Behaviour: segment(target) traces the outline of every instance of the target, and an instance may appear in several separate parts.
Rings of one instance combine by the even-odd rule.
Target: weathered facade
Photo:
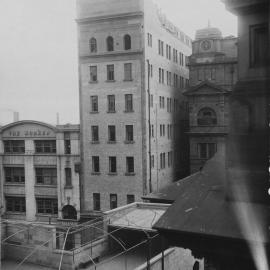
[[[186,59],[191,53],[191,39],[170,23],[151,1],[133,0],[118,1],[114,0],[107,1],[95,0],[88,1],[78,0],[77,5],[78,14],[77,18],[79,38],[79,71],[80,93],[81,142],[82,156],[82,196],[83,210],[87,212],[96,213],[135,201],[139,201],[142,195],[150,192],[186,175],[188,171],[186,141],[184,134],[187,118],[187,107],[182,92],[188,83],[189,75]]]
[[[52,222],[58,219],[80,219],[79,173],[76,169],[76,164],[80,161],[79,142],[79,125],[61,125],[55,127],[45,123],[34,121],[20,121],[1,127],[0,132],[0,168],[1,190],[1,204],[3,207],[4,218],[8,219],[23,220],[33,222],[37,221]]]
[[[196,36],[192,46],[193,46],[192,54],[189,58],[190,78],[190,88],[184,93],[188,97],[189,107],[189,122],[190,126],[189,130],[190,154],[190,171],[193,173],[201,169],[207,160],[213,156],[218,150],[225,147],[225,142],[228,131],[228,114],[229,110],[228,103],[228,95],[232,90],[237,78],[237,38],[231,36],[223,38],[220,29],[209,27],[196,31]]]

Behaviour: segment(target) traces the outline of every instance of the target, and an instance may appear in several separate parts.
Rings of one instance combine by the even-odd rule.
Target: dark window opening
[[[131,49],[131,39],[130,35],[125,35],[124,38],[124,49],[127,50]]]

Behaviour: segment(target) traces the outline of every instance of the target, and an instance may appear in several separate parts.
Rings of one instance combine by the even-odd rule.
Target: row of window
[[[174,48],[172,50],[172,47],[170,45],[166,44],[166,59],[171,60],[173,60],[173,62],[178,64],[178,62],[180,66],[187,66],[187,62],[188,57],[186,56],[181,52],[178,53],[178,50]],[[158,40],[158,53],[160,56],[164,56],[164,43],[162,40]],[[148,44],[151,48],[152,46],[153,45],[150,46],[148,41]],[[152,42],[150,43],[152,44]]]
[[[134,167],[134,157],[128,156],[130,157],[126,157],[126,175],[134,175],[135,172]],[[99,156],[92,156],[92,173],[95,174],[100,174],[100,160]],[[116,174],[117,172],[117,160],[116,156],[110,156],[109,159],[109,173]]]
[[[180,75],[178,77],[178,75],[174,73],[173,76],[173,81],[172,78],[172,73],[168,71],[166,71],[166,82],[168,86],[172,86],[176,88],[184,89],[184,88],[189,86],[189,79],[186,79]],[[164,84],[165,82],[165,72],[163,68],[159,68],[159,83]]]
[[[57,185],[57,169],[55,168],[35,168],[35,172],[36,184],[41,185]],[[25,171],[24,167],[4,167],[5,179],[6,183],[25,183]],[[68,188],[68,186],[72,186],[72,173],[71,168],[65,168],[65,184]]]
[[[98,211],[102,210],[101,209],[101,202],[100,193],[93,193],[93,210]],[[117,194],[110,194],[110,209],[114,209],[118,207],[118,203]],[[135,196],[131,194],[128,194],[126,198],[126,203],[129,204],[135,202]]]
[[[172,112],[176,112],[179,108],[179,103],[178,99],[167,98],[167,112],[171,113]],[[165,97],[163,96],[159,96],[159,105],[160,109],[165,109]],[[151,97],[150,106],[153,107],[152,96]]]
[[[110,113],[115,113],[116,111],[116,102],[115,95],[107,95],[107,112]],[[125,103],[125,112],[133,112],[133,95],[131,94],[126,94],[124,95],[125,99],[124,101]],[[90,107],[91,112],[98,113],[99,111],[99,100],[97,95],[92,95],[94,96],[90,96],[90,101],[91,109]]]
[[[132,63],[124,63],[124,76],[123,80],[126,81],[132,81]],[[98,67],[95,65],[91,65],[93,66],[89,66],[90,74],[90,83],[94,83],[98,82]],[[115,81],[115,71],[114,64],[109,64],[111,65],[107,65],[107,81]]]
[[[97,53],[98,50],[98,46],[97,41],[95,37],[93,37],[89,39],[89,48],[91,53]],[[130,50],[131,48],[131,36],[127,34],[123,36],[123,46],[124,50]],[[114,51],[114,39],[112,36],[108,36],[106,39],[106,48],[108,52]]]
[[[46,154],[50,153],[51,154],[56,153],[56,140],[35,140],[34,143],[35,149],[35,153],[46,153]],[[4,140],[4,152],[7,153],[12,154],[16,154],[25,153],[25,141],[23,140]],[[65,137],[64,142],[64,153],[67,154],[71,154],[71,142],[69,138],[69,135],[64,134]]]
[[[36,197],[37,214],[53,215],[57,215],[58,213],[58,204],[57,199],[37,198]],[[11,212],[17,212],[24,213],[26,212],[26,208],[25,197],[6,197],[6,211]]]
[[[160,159],[159,157],[160,166],[159,164],[160,168],[159,166],[160,169],[165,169],[166,167],[166,153],[160,153]],[[171,151],[167,153],[167,167],[169,168],[173,166],[173,159],[174,153],[175,152]],[[151,167],[154,168],[154,157],[152,154],[151,159]]]
[[[126,125],[125,128],[125,134],[126,134],[125,138],[125,142],[128,143],[134,143],[134,136],[133,125]],[[108,128],[108,142],[111,143],[115,143],[116,141],[116,126],[114,125],[109,125]],[[96,126],[91,126],[92,143],[98,143],[99,141],[99,126],[95,125]]]

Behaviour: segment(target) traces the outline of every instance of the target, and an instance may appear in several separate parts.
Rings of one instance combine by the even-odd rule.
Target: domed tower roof
[[[207,28],[200,29],[196,31],[195,40],[206,39],[220,39],[222,38],[222,34],[220,30],[217,28],[208,26]]]

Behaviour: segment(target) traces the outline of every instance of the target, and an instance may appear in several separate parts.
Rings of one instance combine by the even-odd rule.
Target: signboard
[[[29,123],[25,123],[25,124],[22,123],[18,125],[15,125],[9,128],[4,130],[2,136],[4,138],[50,138],[54,138],[56,137],[55,132],[54,130],[44,125],[44,126],[39,124],[33,123],[34,124]]]

